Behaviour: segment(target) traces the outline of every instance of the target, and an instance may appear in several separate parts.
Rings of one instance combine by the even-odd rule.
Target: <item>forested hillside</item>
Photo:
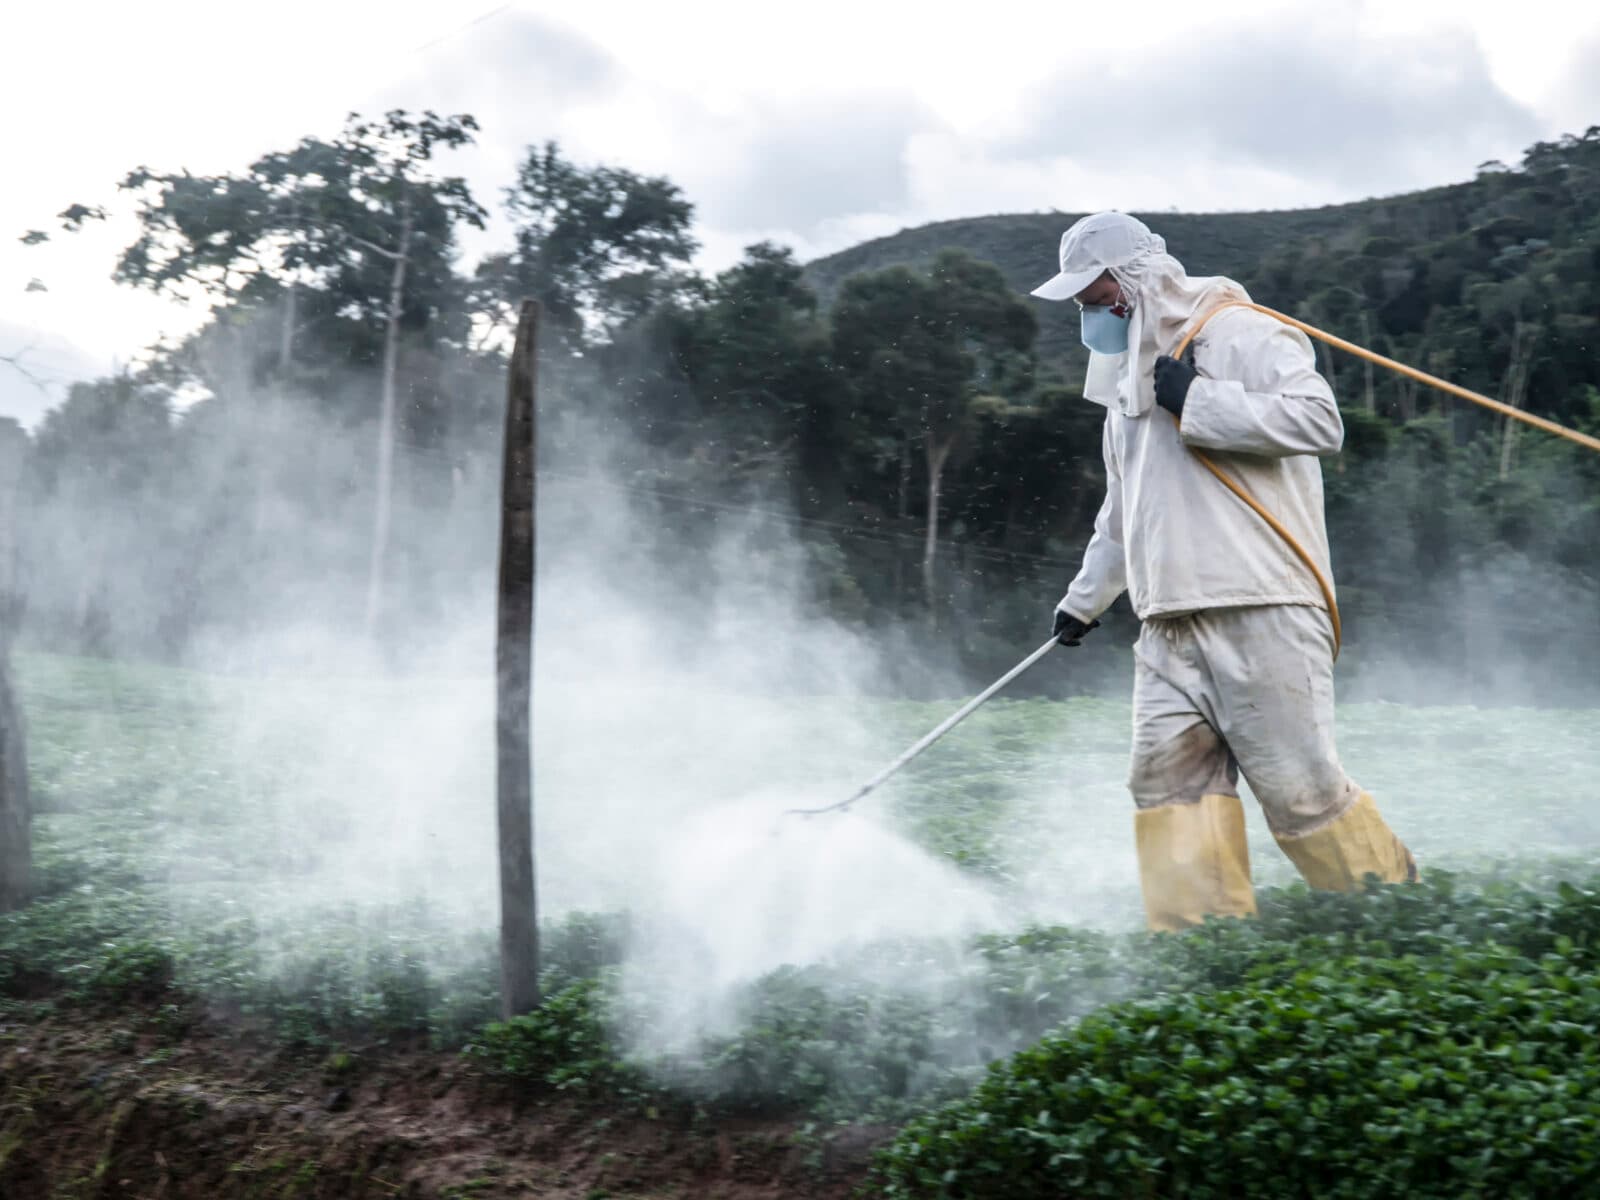
[[[627,504],[651,535],[639,552],[675,598],[710,597],[721,584],[711,549],[737,523],[753,554],[794,550],[803,569],[802,609],[878,635],[912,634],[925,661],[987,675],[1039,641],[1075,567],[1103,489],[1098,409],[1082,400],[1073,307],[1031,301],[1025,291],[1050,274],[1070,212],[973,218],[906,231],[803,266],[784,247],[762,244],[712,279],[691,270],[694,211],[670,180],[568,161],[557,146],[531,146],[504,201],[513,239],[468,271],[455,250],[458,232],[488,215],[447,161],[476,131],[472,118],[395,114],[283,150],[222,177],[140,168],[122,182],[141,203],[141,235],[114,266],[123,283],[209,299],[215,318],[185,344],[159,347],[143,371],[78,387],[30,441],[30,636],[60,648],[172,658],[294,613],[388,637],[472,602],[492,573],[504,330],[518,300],[533,295],[546,305],[543,464],[552,520],[578,532],[596,494]],[[1505,696],[1518,675],[1552,697],[1595,676],[1600,650],[1600,458],[1335,356],[1324,360],[1347,416],[1347,451],[1326,465],[1334,559],[1345,610],[1348,677],[1386,685],[1389,663],[1439,664],[1454,685]],[[1456,382],[1585,429],[1600,428],[1600,126],[1446,188],[1301,212],[1141,214],[1195,273],[1229,273],[1261,301]],[[1073,688],[1121,676],[1131,620],[1120,608],[1080,654]],[[99,212],[86,202],[24,240],[58,239]]]

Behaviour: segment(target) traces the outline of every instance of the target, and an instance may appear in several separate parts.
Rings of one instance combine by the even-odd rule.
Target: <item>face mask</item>
[[[1124,303],[1111,306],[1083,306],[1081,313],[1081,340],[1087,348],[1098,353],[1112,355],[1124,353],[1128,350],[1131,308]]]

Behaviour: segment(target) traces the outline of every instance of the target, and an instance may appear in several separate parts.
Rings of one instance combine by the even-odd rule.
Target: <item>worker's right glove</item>
[[[1198,373],[1195,363],[1194,347],[1191,342],[1180,360],[1164,355],[1158,357],[1155,361],[1153,370],[1154,392],[1156,403],[1170,412],[1176,418],[1181,421],[1187,393]]]
[[[1075,647],[1079,645],[1082,637],[1100,624],[1097,619],[1086,623],[1073,616],[1065,610],[1057,608],[1054,615],[1054,635],[1061,645]]]

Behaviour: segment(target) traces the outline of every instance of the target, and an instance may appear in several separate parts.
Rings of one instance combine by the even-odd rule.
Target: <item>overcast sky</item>
[[[696,206],[703,269],[718,270],[761,237],[788,243],[805,259],[905,227],[957,216],[1056,209],[1235,210],[1325,204],[1467,179],[1486,158],[1514,159],[1532,141],[1600,124],[1600,19],[1569,0],[1431,0],[1174,3],[1006,2],[957,7],[809,0],[801,4],[517,0],[280,0],[268,6],[161,0],[143,5],[88,3],[12,6],[0,58],[9,168],[0,195],[0,355],[22,355],[43,390],[0,362],[0,410],[31,423],[67,382],[127,361],[162,334],[181,335],[203,315],[109,283],[109,269],[133,228],[128,220],[30,249],[15,239],[73,201],[117,205],[114,182],[133,165],[211,173],[235,169],[306,134],[333,135],[348,112],[400,107],[474,113],[483,127],[479,146],[455,162],[491,208],[525,146],[554,137],[574,159],[669,175]],[[1039,263],[1041,280],[1055,270],[1047,248]]]

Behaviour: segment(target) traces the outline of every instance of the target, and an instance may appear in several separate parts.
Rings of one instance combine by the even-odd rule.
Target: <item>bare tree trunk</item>
[[[900,459],[900,469],[898,499],[898,516],[902,522],[909,520],[909,496],[911,476],[911,462],[913,451],[913,440],[908,432],[905,436]]]
[[[291,277],[285,295],[280,328],[279,351],[279,375],[286,377],[292,364],[295,335],[298,317],[297,308],[298,297],[296,284]],[[289,224],[292,229],[299,230],[300,210],[298,201],[290,201]]]
[[[1401,418],[1403,422],[1414,421],[1418,412],[1418,396],[1421,385],[1408,378],[1401,378],[1399,398]],[[1433,371],[1435,364],[1435,355],[1431,354],[1422,361],[1424,369]]]
[[[392,517],[393,472],[397,402],[396,394],[399,329],[412,228],[412,210],[409,196],[402,201],[399,245],[392,264],[382,375],[382,398],[379,430],[376,509],[364,627],[370,637],[376,634],[382,604],[383,584]]]
[[[1416,396],[1420,385],[1408,377],[1397,377],[1395,381],[1402,419],[1408,421],[1415,416]],[[1430,363],[1430,358],[1424,354],[1428,341],[1424,336],[1419,342],[1412,356],[1417,362]]]
[[[1525,400],[1528,377],[1531,371],[1532,347],[1536,337],[1536,328],[1518,322],[1513,333],[1512,357],[1501,390],[1501,400],[1512,407],[1520,409]],[[1503,427],[1498,477],[1503,482],[1508,478],[1515,461],[1515,449],[1520,426],[1519,422],[1508,416],[1503,418]]]
[[[254,553],[265,554],[265,537],[277,470],[276,447],[279,425],[278,410],[280,390],[278,385],[269,381],[264,392],[259,392],[254,381],[254,372],[247,367],[251,356],[246,348],[242,330],[235,330],[229,361],[233,366],[229,388],[248,402],[244,407],[242,420],[254,423],[253,427],[241,433],[249,449],[244,452],[254,456],[255,489],[253,506],[252,531],[257,540]],[[289,311],[281,321],[279,352],[280,376],[287,366],[291,337],[293,301],[287,304]]]
[[[532,737],[531,732],[536,543],[537,408],[536,395],[539,304],[535,301],[524,301],[509,369],[503,463],[497,630],[497,802],[501,901],[501,978],[502,1016],[509,1017],[531,1011],[539,1004],[539,949],[533,839]]]
[[[1022,494],[1019,486],[1014,482],[1008,491],[1001,545],[1007,551],[1016,549],[1020,539],[1016,538],[1016,528],[1022,501]]]
[[[32,892],[31,819],[25,728],[12,680],[10,647],[23,609],[16,567],[17,508],[25,436],[18,431],[14,436],[0,437],[0,912],[16,911],[27,903]]]
[[[1324,342],[1316,341],[1314,352],[1320,354],[1322,361],[1322,374],[1332,389],[1337,393],[1337,387],[1333,360],[1331,350]]]
[[[930,432],[925,439],[928,472],[927,509],[922,569],[924,590],[930,617],[937,620],[937,609],[935,588],[937,544],[942,473],[953,446],[954,438],[941,442]]]
[[[16,911],[28,903],[32,892],[31,818],[25,730],[12,679],[10,654],[8,646],[0,650],[0,912]]]
[[[1366,410],[1370,414],[1376,414],[1376,407],[1373,363],[1369,360],[1364,360],[1364,389]],[[1369,316],[1365,309],[1360,312],[1362,329],[1362,345],[1368,349],[1372,348]]]
[[[295,331],[297,319],[297,287],[292,281],[288,286],[285,297],[280,331],[279,350],[279,375],[286,375],[292,363]]]
[[[911,468],[911,458],[913,451],[911,435],[904,434],[899,461],[898,514],[900,531],[909,522],[909,499]],[[906,593],[906,583],[905,579],[907,555],[898,543],[894,553],[894,593],[897,609],[904,604]]]

